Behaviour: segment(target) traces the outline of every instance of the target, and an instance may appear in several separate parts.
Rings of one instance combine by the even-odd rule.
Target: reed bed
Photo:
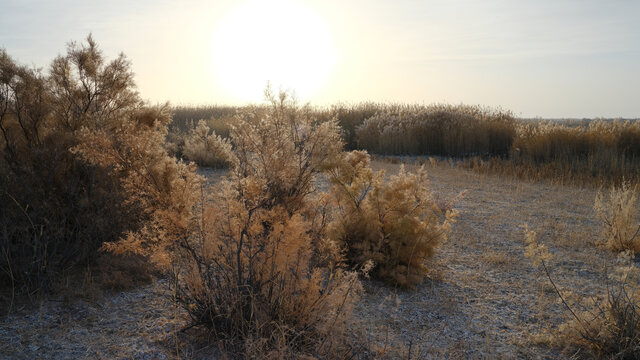
[[[620,184],[624,179],[636,183],[640,177],[640,123],[636,120],[587,119],[569,120],[517,119],[510,111],[479,106],[436,104],[431,105],[393,104],[365,102],[357,104],[339,104],[323,107],[308,107],[307,111],[320,121],[335,119],[341,129],[346,150],[366,150],[371,154],[388,155],[440,156],[460,159],[457,165],[483,173],[495,173],[522,179],[541,180],[582,185]],[[247,109],[243,107],[217,106],[183,107],[174,108],[174,119],[168,139],[177,155],[181,154],[184,138],[196,125],[198,120],[203,119],[211,130],[223,138],[228,137],[232,122],[237,113]]]

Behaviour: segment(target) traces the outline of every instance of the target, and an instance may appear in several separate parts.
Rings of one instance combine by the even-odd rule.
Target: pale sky
[[[123,51],[131,62],[141,96],[153,102],[170,102],[174,104],[238,104],[260,101],[267,80],[279,87],[295,90],[300,100],[318,104],[369,101],[420,103],[446,102],[500,106],[524,117],[640,117],[640,0],[530,0],[524,1],[472,0],[341,0],[254,0],[246,1],[58,0],[54,1],[0,0],[0,46],[19,62],[46,68],[55,56],[65,52],[66,42],[83,40],[90,32],[110,60]]]

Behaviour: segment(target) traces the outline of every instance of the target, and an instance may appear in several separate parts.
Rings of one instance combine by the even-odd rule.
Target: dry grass
[[[602,223],[602,235],[604,245],[611,250],[616,251],[630,251],[633,253],[640,254],[640,210],[636,203],[639,187],[637,186],[632,187],[627,183],[623,183],[619,188],[613,187],[607,195],[599,193],[596,197],[594,208],[598,216]]]
[[[463,156],[477,155],[506,156],[514,140],[516,132],[515,121],[511,113],[499,109],[495,110],[476,106],[456,105],[431,105],[423,107],[405,107],[391,111],[382,112],[365,120],[356,130],[358,146],[373,153],[393,155],[418,155]]]
[[[521,179],[538,180],[545,179],[555,183],[586,185],[620,184],[623,178],[637,184],[640,178],[640,126],[638,121],[600,120],[578,122],[534,120],[516,120],[508,111],[463,105],[432,105],[426,106],[403,104],[361,103],[351,105],[339,104],[326,108],[309,108],[315,117],[323,120],[336,119],[342,130],[343,139],[347,150],[366,150],[373,154],[400,155],[431,155],[464,157],[463,161],[457,161],[458,165],[476,171],[514,176]],[[234,111],[240,111],[244,108],[236,108],[211,106],[196,108],[177,108],[169,140],[175,152],[180,156],[185,134],[194,127],[197,120],[202,119],[218,134],[226,138]]]

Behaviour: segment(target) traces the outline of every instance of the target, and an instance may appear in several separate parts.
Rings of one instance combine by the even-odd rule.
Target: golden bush
[[[612,187],[607,196],[599,191],[595,199],[594,208],[602,225],[602,234],[605,246],[611,250],[616,251],[631,251],[635,253],[640,253],[640,220],[638,217],[638,210],[636,206],[638,190],[638,186],[633,186],[625,182],[619,187]]]
[[[217,185],[210,198],[205,199],[196,235],[179,243],[184,252],[184,266],[174,277],[178,301],[190,315],[194,325],[205,325],[216,339],[223,341],[226,349],[241,356],[282,357],[316,356],[331,358],[347,356],[345,325],[361,287],[357,275],[344,269],[339,249],[326,238],[325,223],[327,202],[322,195],[315,195],[314,178],[326,164],[338,155],[342,146],[336,124],[332,122],[317,123],[283,93],[276,97],[266,91],[271,107],[265,116],[248,108],[240,116],[231,131],[232,151],[229,155],[234,165],[229,177]]]
[[[436,247],[445,240],[457,213],[450,209],[443,212],[434,200],[429,190],[424,167],[415,174],[406,173],[403,168],[399,174],[385,180],[383,171],[374,174],[369,165],[369,156],[366,152],[354,151],[343,156],[329,168],[332,184],[331,191],[336,203],[337,212],[330,227],[331,237],[346,248],[347,259],[354,265],[361,265],[371,260],[374,264],[373,274],[391,283],[404,287],[413,286],[421,282],[428,271],[424,261],[433,255]]]
[[[200,166],[204,166],[216,168],[227,168],[230,164],[230,160],[228,156],[231,150],[231,146],[228,140],[221,138],[215,131],[210,134],[210,130],[205,121],[200,120],[197,125],[184,140],[183,156],[187,159],[195,162]]]
[[[129,238],[145,229],[152,239],[160,232],[174,233],[160,217],[175,218],[176,222],[184,222],[193,205],[195,177],[193,170],[169,157],[163,147],[169,117],[165,107],[150,107],[141,100],[136,92],[130,65],[123,54],[108,63],[90,35],[85,44],[70,43],[66,54],[54,59],[47,74],[15,63],[4,51],[0,52],[0,221],[1,282],[10,282],[16,287],[47,288],[52,275],[65,268],[92,260],[104,242],[114,242],[123,236]],[[156,225],[148,225],[150,219],[156,219]]]

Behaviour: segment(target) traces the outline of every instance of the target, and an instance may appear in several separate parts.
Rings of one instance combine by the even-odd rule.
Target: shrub
[[[183,183],[195,181],[192,170],[168,157],[162,146],[169,118],[165,107],[150,107],[143,103],[136,93],[128,61],[123,55],[107,63],[90,35],[85,44],[70,43],[66,55],[54,59],[47,75],[15,63],[3,50],[0,54],[0,172],[0,282],[10,282],[16,287],[47,288],[51,276],[66,268],[93,260],[98,249],[106,242],[114,242],[125,234],[137,234],[150,219],[161,213],[175,217],[186,215],[192,205],[191,188]],[[153,237],[164,228],[159,224],[145,228]]]
[[[342,146],[336,124],[332,122],[316,123],[285,94],[275,97],[267,90],[271,107],[266,116],[247,108],[231,131],[233,169],[229,177],[218,185],[209,201],[203,201],[203,209],[197,235],[180,243],[184,252],[185,266],[174,276],[177,300],[189,314],[193,324],[207,327],[214,338],[221,341],[227,351],[246,357],[278,357],[317,356],[325,358],[343,358],[349,350],[341,345],[347,341],[344,327],[361,286],[356,275],[344,269],[339,249],[327,239],[325,234],[326,200],[323,196],[314,196],[314,179],[327,162],[338,155]]]
[[[91,130],[86,128],[79,132],[78,136],[81,142],[71,150],[87,163],[108,169],[107,175],[118,180],[120,193],[124,197],[123,206],[136,211],[129,218],[135,221],[136,226],[128,230],[115,239],[104,242],[103,248],[118,255],[133,254],[144,256],[154,264],[166,268],[172,263],[175,246],[192,233],[195,227],[193,211],[197,202],[202,179],[195,174],[195,167],[178,161],[167,155],[163,145],[166,132],[166,126],[170,119],[167,107],[145,107],[120,120],[114,135],[102,130]]]
[[[215,133],[217,132],[210,133],[210,130],[205,121],[201,120],[185,140],[183,154],[187,159],[196,162],[198,165],[216,168],[227,168],[230,164],[230,160],[228,156],[231,146],[227,140],[222,138]]]
[[[637,267],[631,254],[627,252],[620,255],[613,267],[614,271],[609,273],[605,291],[592,297],[589,302],[572,301],[556,284],[552,278],[548,264],[552,257],[544,245],[538,242],[535,232],[527,230],[526,235],[527,249],[525,255],[533,259],[535,265],[542,268],[560,300],[570,315],[568,321],[559,326],[559,336],[553,336],[549,338],[550,344],[561,347],[569,348],[574,356],[586,350],[596,358],[627,359],[637,359],[640,355],[640,271]]]
[[[383,172],[373,173],[369,166],[369,155],[365,152],[355,151],[342,156],[330,170],[332,186],[331,191],[337,205],[337,212],[331,225],[331,235],[340,244],[346,248],[346,256],[353,265],[360,265],[369,261],[374,261],[373,274],[392,283],[403,287],[412,286],[422,281],[428,270],[423,262],[432,256],[437,245],[445,240],[456,214],[455,210],[446,210],[445,215],[433,199],[426,180],[424,168],[420,169],[417,174],[408,174],[402,169],[400,173],[385,181]]]
[[[612,187],[607,197],[601,191],[597,194],[595,199],[594,208],[602,224],[602,233],[606,248],[615,251],[623,251],[628,250],[636,253],[640,253],[640,222],[638,217],[636,205],[638,189],[637,185],[633,187],[626,182],[619,187]]]

